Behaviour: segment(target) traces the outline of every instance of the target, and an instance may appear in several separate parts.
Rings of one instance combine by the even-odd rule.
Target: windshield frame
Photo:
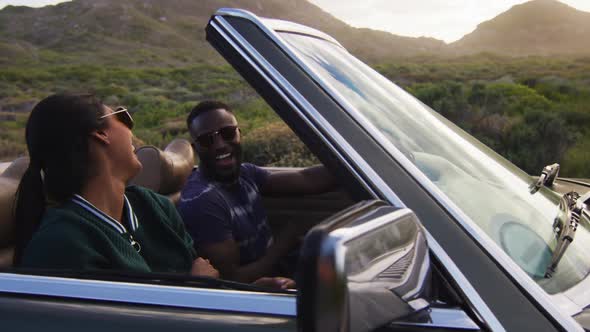
[[[319,76],[300,59],[290,45],[278,33],[292,33],[326,41],[343,49],[348,53],[339,43],[323,38],[324,34],[313,29],[301,26],[295,32],[289,29],[293,23],[274,20],[258,19],[255,15],[242,11],[223,9],[216,14],[244,18],[254,23],[270,37],[277,45],[283,51],[327,94],[343,109],[350,118],[356,121],[366,132],[370,136],[417,181],[419,185],[431,195],[485,251],[491,259],[497,263],[510,279],[539,303],[554,319],[571,328],[578,327],[570,317],[582,309],[578,306],[573,307],[573,302],[569,301],[568,305],[559,305],[560,311],[556,305],[566,298],[560,293],[553,295],[548,294],[523,271],[520,267],[483,232],[478,228],[476,223],[472,220],[441,191],[409,160],[388,140],[359,112],[352,107],[340,94],[327,86]],[[564,311],[568,316],[566,320],[563,315]],[[555,297],[559,297],[561,301],[555,301]],[[357,61],[362,62],[352,56]]]
[[[397,207],[407,207],[399,198],[392,189],[371,166],[327,120],[322,112],[303,96],[302,92],[298,90],[270,63],[271,59],[267,59],[237,30],[233,27],[229,20],[233,18],[250,22],[274,45],[278,46],[277,50],[288,54],[289,50],[284,48],[284,43],[273,30],[264,24],[265,19],[260,19],[249,11],[229,8],[222,8],[216,12],[209,24],[212,30],[227,42],[233,50],[239,54],[241,60],[248,64],[254,72],[253,77],[258,78],[257,75],[270,86],[295,115],[303,120],[305,124],[327,147],[335,152],[347,168],[351,166],[358,167],[357,172],[353,171],[350,175],[355,176],[363,187],[372,189],[373,198],[384,200]],[[429,250],[455,282],[455,286],[468,307],[492,330],[503,331],[504,329],[494,313],[483,300],[478,292],[460,269],[434,237],[425,229]],[[307,35],[301,30],[317,31],[313,29],[302,26],[296,33]],[[272,20],[273,24],[281,24],[284,22]],[[333,104],[338,107],[338,111],[342,112],[340,104]],[[341,114],[351,123],[346,113]],[[298,65],[290,58],[294,66]],[[237,65],[228,60],[234,67]],[[392,158],[387,156],[389,162]],[[280,114],[279,110],[274,110]]]
[[[552,227],[553,219],[558,210],[559,194],[545,187],[533,196],[529,189],[533,178],[466,132],[352,56],[341,47],[336,47],[317,38],[306,38],[299,34],[286,32],[280,35],[313,71],[317,71],[320,77],[339,99],[351,109],[358,110],[352,115],[368,129],[365,133],[373,137],[382,147],[386,145],[391,157],[398,152],[408,168],[418,168],[412,175],[416,178],[421,178],[422,187],[432,186],[431,194],[448,209],[449,205],[462,218],[472,221],[474,233],[480,242],[487,242],[491,249],[509,253],[508,248],[500,246],[501,241],[498,235],[499,224],[512,219],[517,221],[510,224],[527,226],[542,232],[547,249],[554,238]],[[514,198],[499,200],[486,194],[485,186],[481,188],[481,199],[493,200],[499,210],[472,203],[472,196],[455,194],[468,188],[448,184],[447,190],[434,182],[420,166],[392,139],[388,128],[399,132],[415,145],[416,153],[432,154],[447,159],[457,167],[473,166],[473,172],[482,176],[482,182],[497,185],[501,190],[500,194]],[[578,261],[570,261],[569,268],[579,266],[581,274],[570,274],[563,269],[551,279],[540,279],[538,274],[531,278],[536,282],[550,295],[562,293],[575,286],[588,277],[588,260],[582,258],[585,254],[584,245],[587,241],[574,242],[576,250],[569,249],[570,259],[578,257]],[[409,124],[397,127],[397,122],[389,120],[407,117],[403,114],[413,114],[410,118],[419,118],[420,127],[413,127]],[[509,259],[531,275],[530,267],[513,253]],[[425,130],[438,133],[421,142],[411,140],[417,137],[430,137]],[[492,227],[477,217],[495,217]],[[589,233],[587,227],[581,227],[578,233],[586,239]],[[391,103],[381,105],[380,101],[388,101],[388,95],[400,104]],[[537,273],[544,273],[545,268],[540,264],[535,267]],[[540,217],[544,223],[537,226],[534,221]],[[530,211],[527,217],[521,211]],[[499,219],[498,211],[505,214]],[[479,215],[473,211],[486,211]],[[355,99],[358,88],[359,100]],[[431,137],[440,138],[434,142]],[[407,127],[415,130],[407,131]],[[480,194],[466,191],[471,194]],[[348,89],[352,92],[349,96]]]

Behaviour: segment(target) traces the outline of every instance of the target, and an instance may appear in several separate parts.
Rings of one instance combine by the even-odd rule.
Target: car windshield
[[[300,60],[318,76],[331,91],[362,115],[362,119],[377,129],[376,137],[394,145],[411,162],[465,215],[475,223],[476,227],[500,247],[521,268],[550,294],[564,291],[578,283],[588,275],[590,268],[590,234],[588,230],[588,220],[583,219],[573,242],[565,254],[552,278],[543,277],[557,243],[552,224],[559,211],[559,195],[544,188],[532,195],[529,188],[533,180],[530,176],[406,92],[348,53],[345,49],[331,42],[299,34],[284,32],[280,34]]]

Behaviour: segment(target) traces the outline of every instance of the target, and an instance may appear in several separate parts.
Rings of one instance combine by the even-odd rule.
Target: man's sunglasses
[[[214,144],[215,136],[217,135],[221,136],[222,139],[227,142],[230,142],[234,140],[239,130],[238,126],[226,126],[215,131],[203,134],[196,137],[196,141],[200,146],[205,147],[209,147]]]
[[[125,125],[130,129],[132,129],[134,125],[134,122],[132,117],[126,108],[119,106],[112,113],[106,114],[100,117],[99,119],[102,119],[111,116],[115,115],[117,119]]]

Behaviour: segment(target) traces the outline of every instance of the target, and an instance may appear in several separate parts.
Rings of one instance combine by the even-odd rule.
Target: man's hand
[[[286,289],[294,289],[296,286],[295,281],[291,279],[283,277],[262,277],[253,282],[253,285],[275,289],[285,290]]]
[[[205,244],[199,247],[199,254],[211,260],[215,267],[218,268],[223,279],[225,279],[247,283],[251,283],[261,277],[275,274],[274,268],[276,263],[285,255],[297,245],[299,241],[297,237],[293,235],[291,231],[287,230],[281,235],[277,237],[272,245],[267,250],[265,255],[259,259],[246,265],[240,265],[240,256],[238,244],[233,239],[229,239],[213,244]]]
[[[204,259],[199,257],[194,260],[192,266],[190,274],[193,276],[202,276],[215,278],[219,278],[220,275],[218,270],[213,267],[210,263],[208,259]]]

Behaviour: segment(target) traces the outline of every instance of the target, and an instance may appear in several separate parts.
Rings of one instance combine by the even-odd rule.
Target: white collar
[[[122,234],[127,233],[125,226],[103,212],[97,208],[91,203],[76,193],[72,199],[72,202],[76,203],[112,227],[117,231]],[[124,194],[124,211],[123,222],[127,221],[131,228],[131,231],[135,231],[139,227],[137,218],[126,196]]]

